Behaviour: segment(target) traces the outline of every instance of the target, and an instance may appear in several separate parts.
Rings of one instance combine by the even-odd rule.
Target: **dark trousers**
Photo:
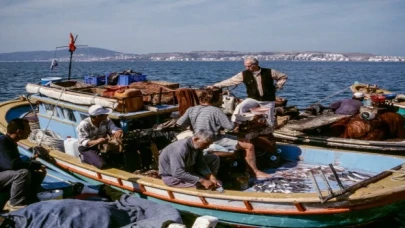
[[[46,175],[45,173],[38,172],[25,169],[18,170],[8,170],[0,172],[0,190],[2,191],[10,189],[10,204],[14,206],[19,205],[26,205],[38,201],[38,198],[36,197],[37,191]]]
[[[87,147],[79,146],[78,150],[82,156],[82,160],[83,162],[94,166],[100,169],[102,169],[106,167],[106,163],[104,159],[99,155],[100,151],[97,148],[93,147]]]

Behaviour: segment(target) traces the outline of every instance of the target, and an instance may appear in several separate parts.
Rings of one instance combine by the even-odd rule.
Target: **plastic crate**
[[[119,75],[118,85],[122,86],[126,86],[134,82],[145,81],[146,81],[146,76],[148,75]]]
[[[85,76],[84,78],[84,82],[87,84],[95,85],[97,86],[101,85],[105,85],[107,81],[107,77],[105,76]]]

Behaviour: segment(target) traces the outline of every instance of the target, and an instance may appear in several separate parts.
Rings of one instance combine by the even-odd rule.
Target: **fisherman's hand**
[[[123,134],[123,131],[122,130],[118,130],[111,136],[114,138],[122,138]]]
[[[213,175],[210,176],[210,181],[216,186],[214,187],[218,187],[222,186],[222,184],[219,180],[215,179],[217,178]]]
[[[213,189],[215,187],[214,183],[209,180],[203,179],[205,178],[200,178],[200,180],[199,181],[202,186],[206,189]]]
[[[44,173],[46,173],[46,167],[43,165],[41,165],[41,168],[39,170]]]
[[[98,139],[97,140],[97,144],[101,144],[106,142],[109,140],[106,138],[100,138]]]

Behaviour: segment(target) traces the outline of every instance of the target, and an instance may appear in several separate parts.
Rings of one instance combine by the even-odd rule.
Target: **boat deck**
[[[328,186],[333,190],[339,190],[341,189],[332,170],[329,166],[312,164],[306,163],[302,161],[288,161],[276,169],[270,169],[265,172],[269,173],[274,175],[271,179],[261,181],[253,180],[253,185],[245,191],[250,192],[282,193],[313,193],[318,191],[314,182],[313,178],[315,179],[319,189],[322,191],[328,191]],[[338,177],[344,187],[348,187],[374,176],[377,174],[361,170],[346,169],[339,166],[333,166]]]

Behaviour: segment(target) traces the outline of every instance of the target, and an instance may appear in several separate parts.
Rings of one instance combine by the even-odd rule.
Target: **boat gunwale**
[[[173,112],[178,110],[178,106],[169,106],[168,104],[168,108],[162,109],[156,108],[156,106],[146,105],[145,106],[146,110],[141,110],[134,112],[123,113],[114,111],[113,112],[109,114],[109,118],[114,119],[124,120],[129,119],[143,118],[144,117],[167,113]],[[75,104],[64,101],[57,101],[56,99],[48,97],[42,97],[39,95],[32,95],[32,99],[38,101],[49,104],[56,105],[56,104],[61,107],[72,109],[72,110],[87,113],[88,109],[89,106]]]
[[[273,133],[276,138],[291,140],[295,140],[305,142],[311,142],[307,140],[312,140],[315,142],[320,143],[324,142],[325,143],[338,143],[351,145],[356,146],[368,146],[371,148],[363,148],[366,149],[376,149],[381,148],[382,151],[405,151],[405,140],[401,141],[398,141],[398,143],[393,142],[379,141],[367,140],[351,139],[347,139],[335,137],[319,136],[307,134],[299,135],[290,134],[287,132],[277,130]]]

